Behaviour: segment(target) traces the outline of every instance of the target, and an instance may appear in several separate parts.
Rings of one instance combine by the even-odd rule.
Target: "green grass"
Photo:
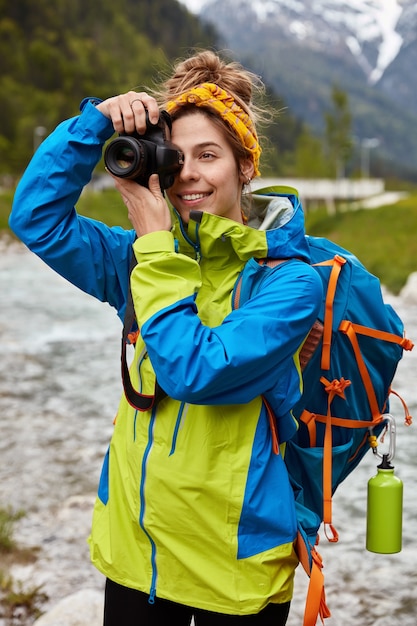
[[[8,229],[8,217],[11,209],[13,194],[14,193],[10,190],[6,191],[0,191],[0,231]]]
[[[14,525],[16,521],[20,519],[24,514],[22,511],[14,512],[9,508],[0,507],[0,553],[4,553],[12,551],[16,547],[13,536]]]
[[[82,194],[77,205],[77,210],[82,214],[97,220],[103,221],[111,226],[119,225],[125,228],[132,228],[127,216],[127,210],[117,191],[113,189],[108,189],[101,192],[94,192],[87,189]],[[10,190],[0,192],[0,230],[8,230],[8,218],[11,210],[14,192]]]
[[[4,574],[0,569],[0,618],[3,618],[5,625],[10,626],[20,623],[31,623],[42,615],[42,611],[41,606],[48,598],[47,594],[42,591],[42,585],[25,588],[21,581],[17,581],[7,574]]]
[[[409,274],[417,270],[417,195],[411,195],[392,206],[369,210],[362,210],[340,213],[328,217],[323,209],[309,213],[306,217],[306,229],[309,234],[326,237],[354,253],[372,273],[379,277],[382,283],[394,294],[398,294],[405,283]]]
[[[391,291],[396,294],[401,290],[411,272],[417,271],[417,193],[415,192],[394,205],[376,209],[338,213],[334,216],[328,216],[323,207],[306,214],[306,229],[309,234],[326,237],[346,248],[356,255],[372,273],[379,277],[382,283]],[[127,211],[118,194],[113,188],[102,192],[84,191],[77,206],[80,213],[104,222],[112,226],[117,225],[127,228],[131,227],[127,215]],[[2,192],[0,196],[0,229],[7,229],[7,219],[11,208],[12,192]]]
[[[0,621],[7,626],[21,623],[21,619],[35,619],[41,615],[40,606],[47,600],[47,596],[42,590],[42,585],[26,588],[21,581],[14,579],[9,572],[11,566],[17,563],[21,564],[34,563],[37,557],[38,548],[21,548],[15,541],[13,534],[15,522],[25,515],[23,511],[13,512],[11,507],[0,507]]]
[[[126,207],[122,201],[118,192],[113,189],[108,189],[101,192],[85,191],[82,195],[77,205],[78,211],[82,214],[97,220],[102,221],[111,226],[115,226],[119,225],[125,228],[133,228],[127,216],[127,211]]]

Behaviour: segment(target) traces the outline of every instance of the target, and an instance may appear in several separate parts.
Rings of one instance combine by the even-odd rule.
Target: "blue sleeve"
[[[262,394],[271,393],[281,398],[280,410],[285,411],[291,408],[300,390],[299,372],[293,358],[317,317],[322,297],[322,285],[317,272],[307,264],[297,261],[291,261],[270,271],[259,291],[240,308],[231,312],[220,326],[213,328],[203,325],[198,318],[196,305],[193,296],[187,297],[153,315],[144,325],[141,330],[159,383],[166,393],[174,398],[196,404],[224,404],[245,403]]]
[[[75,206],[85,185],[90,181],[94,169],[101,156],[103,144],[114,132],[111,122],[94,107],[92,102],[87,102],[81,114],[60,124],[55,130],[40,146],[34,155],[17,187],[9,220],[10,228],[29,248],[59,274],[84,291],[116,308],[121,318],[124,312],[129,276],[129,266],[135,233],[118,227],[111,228],[100,222],[78,215]]]

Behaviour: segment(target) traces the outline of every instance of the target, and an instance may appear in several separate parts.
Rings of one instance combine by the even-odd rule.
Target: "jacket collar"
[[[309,261],[308,247],[305,238],[303,211],[295,190],[276,188],[267,188],[244,196],[245,208],[249,207],[249,220],[247,225],[219,216],[208,213],[195,211],[191,212],[187,230],[184,226],[175,210],[173,231],[180,252],[198,259],[202,258],[209,259],[213,262],[225,263],[232,255],[242,263],[253,257],[258,258],[300,258]]]

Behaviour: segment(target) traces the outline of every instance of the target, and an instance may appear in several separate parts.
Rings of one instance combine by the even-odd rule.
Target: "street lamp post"
[[[370,178],[370,154],[371,150],[379,146],[380,142],[378,138],[365,138],[361,140],[361,174],[362,178]]]
[[[47,129],[43,126],[37,126],[34,128],[33,135],[33,152],[36,152],[37,149],[42,142],[46,135],[47,131]]]

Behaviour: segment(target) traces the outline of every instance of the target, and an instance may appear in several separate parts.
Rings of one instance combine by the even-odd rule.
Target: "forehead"
[[[192,146],[202,143],[212,142],[223,146],[228,145],[225,132],[222,131],[221,126],[213,121],[209,116],[202,112],[197,110],[193,110],[185,113],[173,121],[172,127],[171,140],[179,145],[184,144]]]

